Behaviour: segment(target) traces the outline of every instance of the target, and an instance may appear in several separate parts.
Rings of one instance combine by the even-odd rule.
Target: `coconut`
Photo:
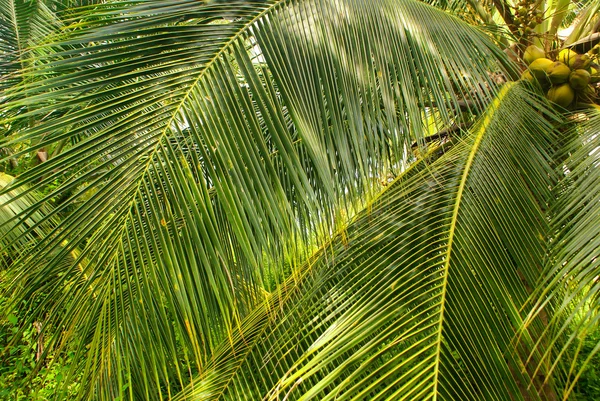
[[[534,45],[529,45],[526,49],[523,56],[523,60],[525,61],[527,65],[530,65],[533,61],[537,59],[543,58],[546,56],[545,55],[544,51],[540,48]]]
[[[587,103],[594,103],[596,99],[596,94],[595,89],[592,85],[588,85],[578,96],[579,100],[580,100]]]
[[[540,58],[535,60],[530,64],[529,69],[534,77],[539,81],[542,82],[547,79],[547,75],[546,71],[549,67],[549,66],[553,64],[553,61],[546,58]]]
[[[590,81],[591,83],[595,83],[600,82],[600,67],[597,67],[594,66],[590,67],[590,75],[591,79]]]
[[[575,59],[576,58],[578,54],[574,51],[570,49],[564,49],[558,54],[557,61],[559,61],[567,65],[570,65],[570,61]]]
[[[569,83],[571,87],[575,90],[582,90],[587,87],[591,80],[591,76],[586,70],[580,69],[576,69],[570,74],[569,79]]]
[[[546,72],[551,83],[556,84],[567,82],[571,73],[571,69],[565,64],[561,62],[555,62],[549,66]]]
[[[532,82],[532,83],[536,82],[535,78],[531,73],[529,70],[526,70],[522,72],[521,76],[521,80],[526,80]]]
[[[552,86],[547,93],[547,98],[551,101],[560,106],[565,108],[569,106],[573,102],[575,95],[574,91],[569,84],[565,83],[557,86]]]
[[[584,69],[584,70],[590,67],[592,59],[586,54],[581,54],[583,55],[577,55],[574,59],[570,59],[569,62],[569,67],[574,70],[579,69]]]

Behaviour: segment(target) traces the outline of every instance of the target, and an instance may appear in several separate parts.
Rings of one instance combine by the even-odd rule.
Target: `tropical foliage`
[[[0,96],[1,152],[0,194],[1,340],[6,345],[0,359],[27,361],[18,371],[0,371],[13,388],[2,398],[109,400],[554,400],[593,394],[594,379],[586,370],[598,357],[600,210],[599,142],[600,112],[593,96],[577,97],[568,111],[548,101],[539,85],[517,80],[525,66],[520,59],[526,46],[533,44],[554,55],[564,46],[593,55],[600,27],[598,2],[540,1],[505,2],[386,0],[139,0],[107,1],[0,0]]]

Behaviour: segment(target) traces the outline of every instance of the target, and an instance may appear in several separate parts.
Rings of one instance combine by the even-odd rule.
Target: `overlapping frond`
[[[594,36],[597,32],[597,28],[600,23],[600,4],[594,1],[590,1],[578,10],[572,27],[573,29],[565,40],[564,44],[570,46],[579,44],[579,48],[587,52],[597,41],[594,42]]]
[[[598,330],[600,318],[599,282],[600,266],[600,205],[598,201],[600,194],[600,115],[597,110],[574,117],[580,120],[565,133],[565,147],[561,149],[559,158],[565,161],[558,166],[564,176],[561,183],[557,188],[557,201],[551,210],[553,235],[549,248],[549,255],[545,265],[543,276],[532,299],[531,317],[538,317],[550,309],[552,318],[547,328],[537,340],[534,350],[544,356],[539,361],[539,369],[559,370],[566,367],[569,376],[564,395],[566,400],[588,361],[600,350],[599,343],[591,353],[583,355],[580,348],[587,335]]]
[[[551,196],[549,189],[555,179],[549,165],[554,128],[542,111],[545,105],[518,85],[507,85],[463,142],[429,166],[424,159],[415,164],[342,233],[315,255],[293,278],[246,319],[239,332],[223,345],[200,377],[175,399],[180,400],[308,400],[419,400],[433,399],[456,400],[500,400],[537,399],[537,389],[526,389],[533,372],[520,363],[526,355],[513,348],[512,341],[522,322],[520,310],[541,271],[545,253],[545,238],[549,229],[544,209]]]
[[[14,260],[18,259],[21,254],[26,253],[32,249],[58,222],[53,219],[45,219],[43,218],[50,211],[45,207],[30,214],[28,218],[24,220],[20,220],[17,216],[21,215],[39,201],[39,197],[36,197],[30,194],[23,197],[18,197],[18,191],[12,191],[0,195],[0,224],[3,228],[0,237],[0,270],[6,269]],[[0,190],[14,180],[14,177],[8,175],[0,172]],[[38,223],[45,220],[44,226]],[[16,197],[17,201],[10,201]]]
[[[67,140],[74,144],[20,177],[12,189],[29,184],[33,190],[59,179],[65,183],[19,217],[28,219],[38,206],[56,196],[68,199],[44,219],[72,210],[20,263],[17,277],[24,288],[14,300],[45,295],[40,311],[54,311],[46,322],[49,331],[60,327],[52,341],[57,348],[71,342],[87,366],[74,365],[73,376],[83,372],[82,398],[111,400],[120,395],[149,400],[159,398],[185,386],[207,364],[215,347],[262,298],[296,268],[298,258],[308,253],[363,202],[386,174],[398,174],[410,160],[407,155],[412,145],[424,148],[427,136],[458,121],[459,109],[482,110],[496,88],[488,74],[502,68],[504,56],[484,35],[451,16],[414,1],[379,0],[372,4],[354,0],[244,1],[221,4],[188,0],[143,2],[125,11],[101,7],[96,19],[91,12],[84,27],[33,71],[46,77],[8,93],[7,123],[35,117],[42,122],[4,140],[4,144],[31,142],[32,149],[59,147]],[[76,250],[78,258],[66,266],[64,260]]]
[[[55,32],[62,24],[49,5],[50,1],[0,0],[0,102],[3,102],[3,91],[15,86],[21,82],[23,71],[30,67],[35,57],[34,47],[44,42],[47,37]]]

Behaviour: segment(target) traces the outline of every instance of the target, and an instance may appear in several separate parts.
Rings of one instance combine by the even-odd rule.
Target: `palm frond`
[[[24,220],[17,218],[27,211],[31,211],[32,206],[39,202],[39,198],[31,194],[22,197],[18,197],[19,189],[0,195],[0,225],[2,229],[0,236],[0,249],[2,249],[0,256],[0,270],[6,269],[22,254],[29,252],[51,229],[57,225],[57,221],[54,219],[43,218],[50,212],[46,206],[38,210],[30,212],[28,218]],[[0,172],[0,190],[9,185],[15,178]],[[43,225],[39,225],[41,221],[45,221]],[[16,198],[16,201],[11,201]]]
[[[34,48],[55,32],[61,25],[60,20],[52,10],[48,2],[40,1],[0,0],[0,91],[4,91],[19,84],[25,69],[30,67],[36,56]]]
[[[513,348],[512,341],[522,322],[520,311],[541,272],[549,228],[544,209],[551,197],[550,188],[555,178],[550,165],[554,128],[547,118],[555,114],[520,85],[507,85],[463,142],[429,166],[423,159],[405,173],[340,235],[316,254],[292,279],[247,318],[233,338],[224,342],[204,371],[176,400],[302,400],[311,399],[332,400],[385,400],[444,399],[455,400],[508,399],[539,399],[535,388],[527,389],[532,372],[520,362],[525,355]],[[535,110],[546,110],[546,117]]]
[[[596,42],[590,41],[591,44],[586,43],[584,39],[592,39],[594,34],[597,30],[600,23],[600,5],[595,2],[590,2],[588,4],[578,10],[573,24],[573,28],[571,32],[565,40],[564,45],[570,47],[575,46],[578,42],[580,46],[580,48],[576,50],[586,52],[590,50]]]
[[[84,372],[81,398],[112,399],[121,394],[151,400],[181,388],[209,362],[212,351],[267,292],[297,268],[298,261],[334,232],[337,223],[358,210],[386,174],[398,174],[410,160],[406,156],[413,143],[424,149],[427,136],[458,121],[459,101],[469,104],[473,112],[483,108],[496,89],[489,72],[508,69],[504,56],[483,34],[457,19],[418,2],[382,0],[368,6],[359,1],[247,1],[221,5],[181,0],[144,2],[124,12],[101,9],[97,25],[91,13],[89,29],[74,33],[59,52],[51,53],[35,72],[48,77],[9,93],[8,122],[37,117],[43,122],[6,139],[3,144],[32,142],[32,146],[50,148],[70,139],[75,145],[26,173],[8,191],[29,184],[33,190],[61,178],[65,183],[19,217],[28,218],[36,207],[60,195],[68,199],[46,218],[62,214],[69,205],[77,205],[37,247],[19,261],[20,300],[46,294],[39,311],[53,311],[46,324],[57,329],[53,343],[58,347],[76,339],[77,360],[87,360],[87,366],[75,365],[71,376]],[[75,249],[79,258],[66,266],[64,260]],[[82,203],[76,201],[94,190],[94,195]],[[104,24],[103,17],[120,21]]]
[[[531,317],[541,316],[548,308],[552,311],[550,324],[537,341],[533,350],[543,355],[539,369],[553,370],[566,366],[570,381],[565,385],[564,399],[568,398],[577,380],[589,361],[600,349],[599,343],[589,355],[579,355],[581,346],[587,335],[597,330],[600,319],[600,307],[598,295],[600,291],[599,275],[600,269],[599,251],[600,247],[600,206],[598,202],[600,187],[599,165],[600,115],[597,110],[578,117],[587,119],[575,125],[565,134],[566,142],[559,158],[565,161],[558,166],[564,176],[557,190],[557,201],[551,210],[553,235],[549,254],[541,281],[532,297]]]

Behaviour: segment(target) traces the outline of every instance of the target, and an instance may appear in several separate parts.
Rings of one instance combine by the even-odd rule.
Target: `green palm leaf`
[[[5,123],[17,124],[27,118],[43,121],[3,140],[1,144],[29,143],[31,148],[73,145],[20,177],[7,191],[21,189],[14,201],[60,178],[63,185],[17,217],[30,219],[39,207],[58,195],[68,200],[41,219],[41,223],[63,214],[59,224],[17,262],[14,303],[45,294],[38,313],[52,312],[46,322],[54,348],[74,347],[77,355],[70,378],[82,375],[81,399],[159,399],[173,396],[201,374],[200,388],[235,399],[255,384],[260,396],[283,394],[320,394],[337,389],[354,398],[370,393],[382,398],[415,384],[408,396],[501,398],[507,377],[526,384],[508,344],[520,322],[519,309],[529,294],[522,281],[533,284],[540,270],[546,224],[540,209],[548,196],[548,124],[526,101],[545,107],[521,88],[506,89],[466,141],[433,166],[419,165],[410,170],[419,177],[401,181],[377,205],[376,210],[399,214],[396,224],[376,216],[382,227],[366,225],[373,216],[362,213],[349,233],[349,247],[335,240],[306,274],[298,265],[373,197],[385,176],[399,174],[413,161],[407,149],[423,148],[436,131],[460,122],[459,109],[465,103],[474,114],[484,109],[497,90],[489,75],[498,69],[509,75],[503,53],[481,33],[457,19],[418,2],[381,0],[367,6],[363,1],[247,1],[221,5],[181,0],[142,2],[126,9],[110,3],[87,15],[80,32],[72,21],[59,51],[51,52],[31,72],[48,78],[6,91]],[[261,376],[242,376],[238,366],[228,367],[232,387],[209,381],[224,378],[219,362],[247,339],[247,331],[265,334],[273,351],[283,353],[271,378],[258,363],[263,354],[251,347],[247,367]],[[470,334],[469,343],[478,359],[468,362],[459,340],[473,304],[480,319],[497,317],[496,323]],[[249,321],[268,322],[266,315],[279,301],[287,326],[249,326]],[[458,370],[474,383],[446,382]],[[358,317],[364,332],[356,339],[350,316]],[[357,348],[374,361],[347,359]],[[391,358],[389,374],[375,378],[386,358]],[[363,235],[373,236],[372,244],[352,245]],[[503,179],[507,188],[489,188],[494,178]],[[495,301],[490,296],[508,292],[511,298]],[[465,245],[471,240],[482,249],[480,254]],[[365,368],[354,371],[348,366],[365,363]],[[389,303],[408,313],[400,317]],[[291,318],[300,311],[307,315],[298,321]],[[494,201],[483,211],[480,200]],[[492,215],[493,226],[480,224]],[[414,253],[414,262],[399,256]],[[376,288],[391,288],[376,297]],[[414,244],[403,232],[416,234]],[[1,229],[18,236],[9,225]],[[378,248],[390,250],[390,260]],[[416,203],[405,210],[407,198]],[[462,362],[451,362],[457,352]],[[516,383],[508,389],[519,394]]]
[[[554,129],[547,119],[530,108],[531,102],[541,110],[545,108],[520,86],[506,86],[467,138],[431,166],[420,160],[348,227],[346,234],[322,249],[300,272],[303,272],[250,316],[231,342],[225,342],[205,372],[176,399],[212,400],[295,399],[347,400],[354,399],[448,399],[461,400],[502,399],[537,399],[536,389],[526,390],[530,379],[511,343],[522,321],[519,310],[540,273],[545,253],[545,237],[549,229],[542,207],[550,198],[551,171],[549,154]]]
[[[23,221],[17,218],[26,211],[31,210],[32,206],[39,202],[39,198],[30,194],[22,197],[18,196],[21,191],[17,190],[0,195],[0,226],[3,228],[0,237],[0,244],[2,251],[0,255],[0,266],[2,270],[8,268],[12,261],[18,259],[20,254],[29,252],[38,242],[42,238],[57,225],[57,220],[50,218],[45,218],[51,211],[46,207],[30,212],[29,217]],[[4,173],[0,173],[0,190],[9,185],[15,178]],[[40,226],[41,220],[45,222]]]
[[[588,355],[579,355],[583,340],[597,329],[600,317],[598,299],[600,288],[598,283],[600,238],[600,206],[596,200],[600,192],[598,170],[598,135],[600,131],[600,114],[596,111],[591,111],[584,122],[574,126],[565,134],[566,144],[559,158],[566,160],[559,166],[565,176],[557,189],[557,201],[551,211],[554,234],[548,259],[545,264],[545,273],[532,297],[531,317],[541,316],[550,308],[553,317],[547,328],[536,342],[534,350],[543,355],[538,369],[556,369],[565,367],[570,374],[569,381],[565,387],[564,398],[568,398],[579,376],[591,359],[600,349],[600,343]]]
[[[46,42],[49,36],[53,36],[61,27],[61,21],[53,10],[52,1],[1,0],[0,4],[0,63],[0,91],[4,91],[16,86],[26,77],[27,71],[35,63],[37,58],[43,56],[45,52],[40,52],[36,47]],[[0,101],[4,103],[4,94]]]

